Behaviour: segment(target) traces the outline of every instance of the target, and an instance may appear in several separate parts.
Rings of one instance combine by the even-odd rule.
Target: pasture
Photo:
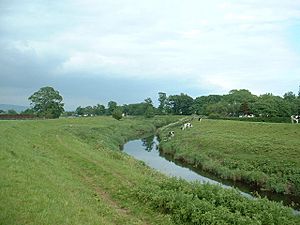
[[[156,117],[152,119],[137,118],[129,118],[118,121],[109,117],[95,117],[91,118],[63,119],[31,121],[0,121],[0,224],[73,224],[131,224],[233,224],[300,224],[300,218],[293,215],[291,209],[284,207],[280,204],[261,199],[254,201],[241,197],[235,190],[226,190],[219,187],[187,182],[173,178],[169,178],[149,168],[139,161],[135,160],[119,151],[119,147],[128,140],[154,132],[156,128],[176,121],[179,117]],[[194,132],[201,127],[188,131]],[[189,133],[183,133],[183,138]]]
[[[300,126],[295,124],[256,123],[252,122],[229,121],[219,120],[210,120],[206,119],[201,122],[194,120],[192,123],[193,127],[189,129],[182,131],[179,126],[170,128],[164,131],[160,134],[163,138],[169,130],[175,131],[175,137],[168,141],[161,142],[161,148],[163,152],[174,156],[175,158],[213,173],[222,178],[236,180],[256,185],[262,189],[276,192],[296,195],[300,196]]]

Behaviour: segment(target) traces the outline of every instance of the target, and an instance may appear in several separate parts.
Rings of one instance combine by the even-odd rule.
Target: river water
[[[282,201],[284,205],[290,206],[298,210],[300,209],[300,197],[276,194],[268,192],[263,192],[259,190],[255,187],[252,187],[240,182],[235,182],[221,179],[213,175],[200,170],[191,166],[178,161],[173,160],[173,158],[160,152],[158,147],[159,143],[157,136],[151,136],[146,138],[130,141],[125,144],[122,149],[123,151],[137,159],[145,162],[148,166],[153,168],[169,176],[174,176],[179,177],[185,179],[189,181],[198,181],[204,183],[216,184],[221,186],[225,188],[238,188],[243,196],[250,198],[254,198],[252,193],[257,193],[261,196],[265,196],[269,199],[275,201]]]

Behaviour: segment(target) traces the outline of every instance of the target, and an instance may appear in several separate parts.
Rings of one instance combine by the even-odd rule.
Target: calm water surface
[[[266,196],[270,199],[276,201],[282,201],[286,205],[292,205],[294,204],[293,208],[298,209],[300,208],[298,204],[295,205],[294,202],[300,202],[300,199],[293,196],[289,196],[277,195],[272,193],[266,192],[261,192],[252,187],[252,188],[240,182],[235,182],[221,179],[211,174],[204,172],[199,169],[195,168],[191,166],[178,161],[174,161],[171,156],[164,155],[160,152],[158,147],[159,143],[157,136],[151,136],[146,138],[127,142],[123,147],[123,151],[137,159],[145,162],[149,166],[165,174],[170,176],[174,176],[185,179],[189,181],[198,181],[204,183],[216,184],[221,186],[225,188],[231,188],[236,187],[240,190],[241,194],[249,198],[255,198],[252,196],[252,192],[258,192],[262,196]]]

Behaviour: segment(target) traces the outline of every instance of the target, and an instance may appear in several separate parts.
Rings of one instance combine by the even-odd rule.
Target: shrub
[[[220,114],[215,113],[211,113],[208,117],[210,119],[220,119],[221,118]]]
[[[112,112],[112,117],[118,120],[120,120],[122,117],[122,113],[121,109],[117,108]]]
[[[152,106],[148,106],[146,110],[144,115],[146,118],[150,118],[154,117],[155,113],[154,112],[154,108]]]

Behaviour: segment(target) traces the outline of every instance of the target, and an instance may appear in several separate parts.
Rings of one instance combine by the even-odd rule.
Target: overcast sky
[[[211,94],[224,94],[233,89],[248,89],[255,94],[270,92],[280,96],[289,90],[297,93],[300,82],[300,0],[234,0],[230,1],[214,0],[207,1],[197,0],[71,0],[53,1],[44,0],[0,0],[0,103],[29,105],[28,97],[42,86],[52,86],[63,95],[67,111],[80,106],[106,104],[110,100],[116,100],[119,104],[139,102],[150,96],[155,101],[158,91],[174,94],[187,93],[193,97]]]

